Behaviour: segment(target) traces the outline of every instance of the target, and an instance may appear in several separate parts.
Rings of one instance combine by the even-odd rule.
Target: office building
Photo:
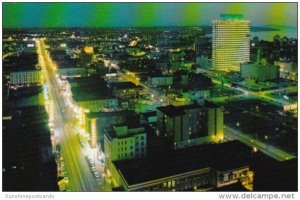
[[[212,66],[218,69],[227,71],[228,70],[239,71],[240,65],[242,63],[249,62],[250,56],[250,21],[243,19],[243,15],[231,14],[221,14],[221,19],[212,21],[213,26],[212,27]]]
[[[194,104],[190,105],[180,106],[177,107],[172,105],[157,108],[157,128],[156,133],[167,140],[171,141],[174,149],[179,149],[187,147],[192,146],[198,145],[206,143],[219,142],[223,140],[223,112],[222,108],[216,105],[206,101],[203,105]]]

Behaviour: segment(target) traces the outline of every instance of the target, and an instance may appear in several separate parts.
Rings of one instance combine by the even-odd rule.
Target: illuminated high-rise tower
[[[232,70],[239,71],[240,69],[239,64],[249,62],[250,58],[250,21],[243,19],[243,15],[237,14],[220,14],[220,20],[213,20],[212,33],[212,63],[213,67],[222,70]]]

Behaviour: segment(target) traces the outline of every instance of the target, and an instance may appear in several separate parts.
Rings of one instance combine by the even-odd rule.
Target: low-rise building
[[[87,75],[87,69],[82,67],[60,67],[57,69],[57,73],[63,78],[78,77],[83,77]]]
[[[149,76],[148,79],[148,85],[152,87],[165,86],[172,85],[173,83],[173,76],[157,75],[152,75],[154,76]]]
[[[114,186],[126,191],[205,191],[238,183],[245,186],[249,191],[253,182],[254,176],[250,164],[253,157],[251,148],[237,141],[227,142],[227,143],[199,146],[166,153],[162,152],[156,155],[151,155],[151,159],[147,157],[148,158],[126,160],[112,161],[112,175],[115,181]]]
[[[94,112],[99,111],[105,109],[117,108],[118,106],[118,99],[113,97],[114,96],[101,95],[85,96],[84,93],[81,97],[81,95],[74,95],[73,97],[75,104],[84,110],[89,110],[87,111]]]
[[[67,78],[67,82],[65,87],[66,93],[70,94],[72,97],[73,104],[84,110],[87,110],[91,112],[98,111],[105,109],[112,109],[118,107],[118,99],[114,97],[109,89],[106,84],[106,81],[99,77],[96,76],[92,77]]]
[[[84,119],[84,127],[86,132],[89,133],[90,137],[90,141],[91,147],[96,147],[98,143],[99,144],[100,144],[103,151],[104,151],[104,129],[110,127],[111,125],[135,121],[137,121],[139,117],[138,116],[134,111],[130,110],[122,110],[124,111],[104,112],[94,112],[86,113]]]
[[[257,81],[267,81],[277,79],[279,76],[278,70],[278,66],[276,66],[268,64],[255,64],[249,63],[251,64],[241,64],[240,71],[242,77],[246,79],[251,79]]]
[[[196,59],[196,64],[202,68],[207,68],[205,69],[209,68],[212,68],[212,60],[207,57],[209,56],[200,55],[202,56],[197,56]]]
[[[297,65],[291,62],[282,60],[284,61],[276,61],[275,60],[274,65],[279,67],[279,77],[284,79],[296,81],[297,79],[298,70]]]
[[[118,82],[114,83],[111,83],[109,86],[111,89],[113,93],[117,98],[126,99],[135,99],[139,97],[139,96],[143,94],[143,87],[141,86],[135,85],[134,83],[130,82]]]
[[[206,99],[210,97],[210,90],[190,90],[186,92],[183,92],[182,95],[183,97],[191,100]]]
[[[181,69],[187,70],[191,71],[193,66],[196,64],[195,62],[191,61],[182,61],[180,65]]]
[[[104,129],[104,151],[106,155],[106,165],[111,172],[112,161],[120,160],[124,160],[136,158],[145,157],[147,150],[147,137],[146,132],[144,126],[138,123],[131,123],[116,124]]]
[[[10,84],[14,85],[27,84],[42,84],[42,74],[41,70],[31,69],[33,70],[28,70],[24,69],[26,70],[17,70],[10,73]]]
[[[36,52],[32,53],[26,53],[22,54],[18,56],[10,56],[7,63],[10,70],[10,76],[9,74],[10,84],[15,85],[39,84],[42,84],[43,80],[43,78],[42,73],[38,64],[38,61]],[[4,62],[5,67],[6,66],[6,62]]]
[[[179,61],[183,60],[185,54],[183,53],[185,52],[175,51],[173,52],[169,52],[168,56],[170,61],[172,62],[175,61]]]
[[[173,73],[180,69],[181,63],[181,61],[170,61],[170,68],[169,73]]]

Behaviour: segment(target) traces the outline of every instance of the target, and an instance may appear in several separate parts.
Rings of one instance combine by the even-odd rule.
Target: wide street
[[[68,188],[72,191],[100,191],[100,187],[99,183],[95,178],[85,157],[85,154],[76,135],[75,129],[76,127],[76,120],[75,116],[65,103],[63,95],[61,95],[60,88],[59,84],[56,78],[54,68],[50,58],[46,50],[45,44],[43,40],[37,40],[36,42],[38,50],[39,59],[45,81],[47,85],[50,102],[53,102],[53,121],[55,133],[61,146],[61,153],[64,160],[66,170],[69,183]]]

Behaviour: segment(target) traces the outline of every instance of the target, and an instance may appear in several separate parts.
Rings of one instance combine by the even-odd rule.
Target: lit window
[[[175,180],[173,180],[172,183],[172,187],[175,187]]]
[[[168,188],[171,188],[171,181],[168,181]]]

